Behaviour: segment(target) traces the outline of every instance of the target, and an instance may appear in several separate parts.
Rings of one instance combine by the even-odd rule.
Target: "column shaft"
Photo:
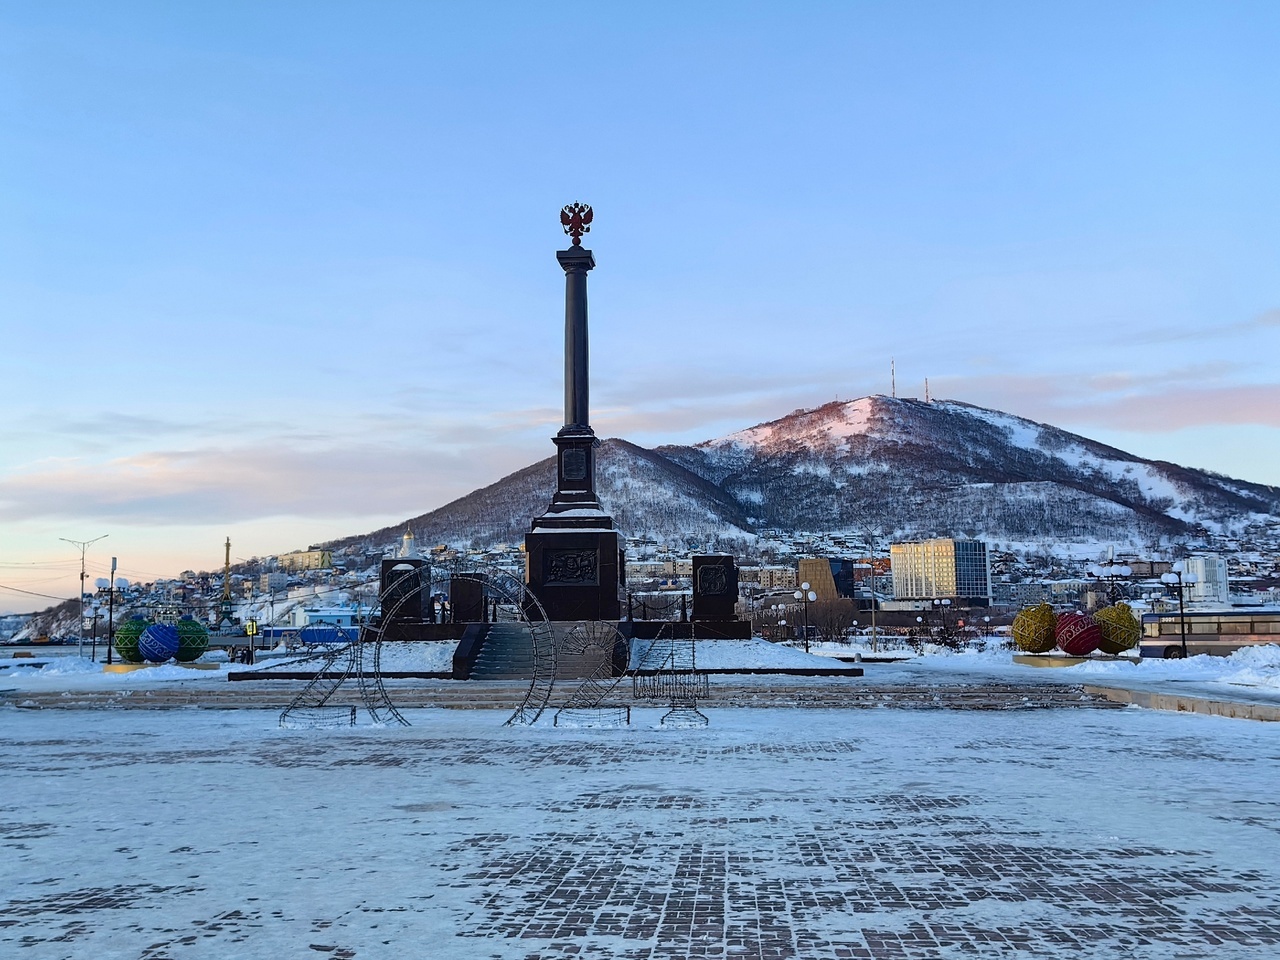
[[[564,425],[589,426],[589,353],[586,267],[574,267],[566,271],[565,384],[565,398]]]

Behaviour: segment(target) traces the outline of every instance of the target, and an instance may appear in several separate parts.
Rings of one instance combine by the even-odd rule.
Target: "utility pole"
[[[78,541],[67,538],[58,538],[79,548],[81,555],[80,586],[79,595],[79,619],[77,627],[78,643],[78,656],[83,656],[83,638],[84,600],[86,574],[85,565],[85,556],[88,546],[105,538],[110,535],[104,535],[87,541]]]
[[[868,535],[868,542],[870,566],[870,595],[872,639],[872,653],[878,652],[877,640],[876,602],[875,582],[876,573],[875,564],[875,552],[876,538],[872,535]]]

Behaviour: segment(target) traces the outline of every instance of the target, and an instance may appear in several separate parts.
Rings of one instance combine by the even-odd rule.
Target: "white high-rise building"
[[[1195,582],[1187,585],[1185,596],[1189,602],[1204,601],[1225,603],[1229,602],[1229,587],[1226,560],[1218,555],[1191,556],[1184,561],[1184,577],[1195,577]]]

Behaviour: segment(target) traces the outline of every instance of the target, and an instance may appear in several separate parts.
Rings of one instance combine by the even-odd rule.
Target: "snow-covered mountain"
[[[792,533],[878,530],[892,536],[965,535],[1006,542],[1077,541],[1152,543],[1162,538],[1211,533],[1237,535],[1280,525],[1280,488],[1244,482],[1169,463],[1147,460],[1048,425],[955,401],[924,401],[875,396],[796,412],[725,437],[689,446],[663,446],[650,451],[622,440],[605,440],[599,451],[598,491],[625,535],[711,547],[749,540],[759,531]],[[484,545],[518,541],[547,504],[554,485],[554,459],[548,458],[430,513],[407,521],[421,542]],[[391,542],[405,529],[402,524],[348,541]]]
[[[603,440],[597,451],[597,492],[620,530],[627,536],[652,536],[662,542],[729,543],[751,538],[750,525],[738,502],[715,485],[660,454],[617,438]],[[556,486],[555,459],[553,455],[429,513],[369,534],[334,542],[333,547],[365,542],[378,546],[398,540],[408,525],[421,545],[443,543],[480,547],[521,542],[534,517],[545,511]]]

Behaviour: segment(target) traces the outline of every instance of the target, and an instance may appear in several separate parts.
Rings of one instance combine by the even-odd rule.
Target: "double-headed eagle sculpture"
[[[580,246],[582,235],[590,232],[590,226],[593,216],[592,208],[588,205],[578,202],[574,202],[563,207],[560,216],[564,232],[571,237],[573,246]]]

